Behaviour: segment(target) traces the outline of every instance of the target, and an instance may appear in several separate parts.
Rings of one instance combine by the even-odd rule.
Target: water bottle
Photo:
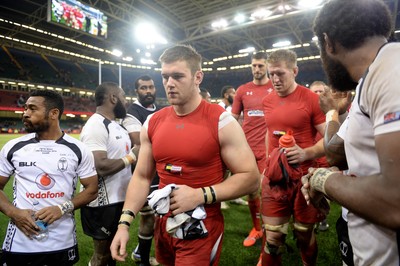
[[[295,146],[296,142],[293,136],[293,132],[292,130],[288,130],[287,133],[279,138],[279,144],[281,148],[289,148]]]
[[[48,224],[45,222],[41,220],[35,220],[36,225],[40,228],[40,230],[37,235],[33,235],[33,238],[39,241],[44,241],[48,239],[48,233],[49,235],[48,228]],[[38,207],[39,203],[40,202],[36,201],[32,203],[33,207],[33,209],[35,212],[39,210]]]

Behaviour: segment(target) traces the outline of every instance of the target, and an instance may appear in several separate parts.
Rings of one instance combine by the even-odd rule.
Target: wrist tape
[[[333,120],[339,122],[339,115],[337,110],[333,109],[331,110],[329,110],[326,114],[326,123],[327,123]]]
[[[136,162],[136,156],[132,150],[132,148],[129,153],[125,156],[121,158],[123,160],[125,167],[127,167]]]
[[[326,195],[325,188],[324,189],[325,183],[326,181],[331,174],[333,174],[334,173],[330,170],[325,168],[319,168],[317,169],[316,169],[310,178],[309,181],[312,189],[314,189],[323,193]]]
[[[204,204],[211,204],[215,203],[217,199],[216,198],[216,194],[214,189],[211,185],[210,187],[203,187],[201,188],[203,192],[204,200]]]
[[[129,227],[134,219],[135,219],[135,215],[131,210],[125,209],[123,210],[122,211],[122,215],[121,213],[120,219],[118,223],[118,225],[125,225]]]

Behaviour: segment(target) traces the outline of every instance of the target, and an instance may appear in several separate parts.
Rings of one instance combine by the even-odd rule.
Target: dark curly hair
[[[321,9],[315,19],[313,29],[316,36],[317,36],[320,47],[324,47],[325,43],[324,37],[324,33],[334,42],[341,44],[345,49],[354,49],[360,47],[368,37],[381,36],[388,38],[392,30],[392,25],[390,12],[387,6],[380,0],[330,0]]]
[[[54,91],[48,90],[34,90],[30,92],[29,97],[43,97],[44,99],[44,103],[46,110],[47,115],[51,109],[58,109],[59,113],[58,117],[60,120],[64,111],[64,102],[62,96],[58,93]]]

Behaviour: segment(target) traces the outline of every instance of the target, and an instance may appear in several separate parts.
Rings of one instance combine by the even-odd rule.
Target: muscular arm
[[[140,210],[146,201],[150,187],[151,181],[155,174],[155,164],[152,153],[152,146],[148,137],[147,130],[144,128],[141,129],[140,137],[141,147],[139,153],[139,159],[136,166],[135,170],[131,179],[128,186],[125,200],[124,209],[129,209],[136,213]]]
[[[375,137],[376,149],[381,169],[381,173],[373,176],[353,177],[345,176],[338,173],[329,177],[325,183],[325,190],[328,196],[354,213],[374,223],[396,230],[400,229],[400,195],[399,191],[400,181],[398,174],[400,171],[400,142],[398,141],[400,137],[400,132],[394,132],[392,133],[382,134]]]
[[[95,161],[96,170],[98,174],[98,175],[103,177],[112,175],[120,171],[125,168],[125,165],[122,159],[109,159],[107,156],[107,152],[105,151],[93,151],[93,153]]]
[[[243,132],[240,126],[236,121],[232,121],[226,126],[219,130],[219,137],[221,148],[221,154],[223,160],[232,173],[232,175],[221,183],[214,186],[217,195],[218,201],[222,201],[236,198],[253,193],[255,191],[259,188],[260,175],[257,166],[253,153],[248,145]]]
[[[80,193],[76,194],[74,198],[72,200],[75,209],[77,209],[87,204],[96,198],[98,193],[98,179],[97,175],[83,179],[80,179],[80,183],[82,184],[85,189],[80,192]]]
[[[330,166],[336,166],[342,170],[348,169],[348,167],[344,147],[344,143],[343,139],[336,134],[339,130],[340,126],[339,122],[335,121],[331,121],[327,123],[324,136],[324,147],[326,158]]]
[[[323,141],[322,139],[317,142],[317,143],[310,147],[306,148],[305,149],[305,154],[306,160],[312,160],[321,157],[325,155],[324,152]],[[325,127],[325,122],[318,125],[315,125],[316,130],[323,136],[324,135]]]
[[[137,165],[128,186],[125,201],[123,208],[124,210],[129,209],[135,214],[137,214],[146,201],[149,192],[151,181],[155,173],[155,164],[152,153],[152,146],[148,137],[147,130],[142,127],[140,135],[141,148],[139,154]],[[124,261],[127,256],[126,245],[129,240],[129,227],[125,225],[119,225],[117,232],[110,247],[113,258],[119,261]]]
[[[288,162],[291,164],[297,163],[301,163],[307,160],[311,160],[324,156],[324,152],[323,139],[322,139],[312,146],[303,149],[297,145],[293,146],[295,147],[286,148],[286,154],[288,158]],[[325,126],[325,122],[315,126],[318,132],[322,135],[324,135]]]

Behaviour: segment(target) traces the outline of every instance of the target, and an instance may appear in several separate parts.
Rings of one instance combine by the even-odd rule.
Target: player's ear
[[[200,70],[196,71],[196,72],[194,76],[195,77],[195,81],[196,85],[200,85],[203,79],[204,75],[202,71]]]

